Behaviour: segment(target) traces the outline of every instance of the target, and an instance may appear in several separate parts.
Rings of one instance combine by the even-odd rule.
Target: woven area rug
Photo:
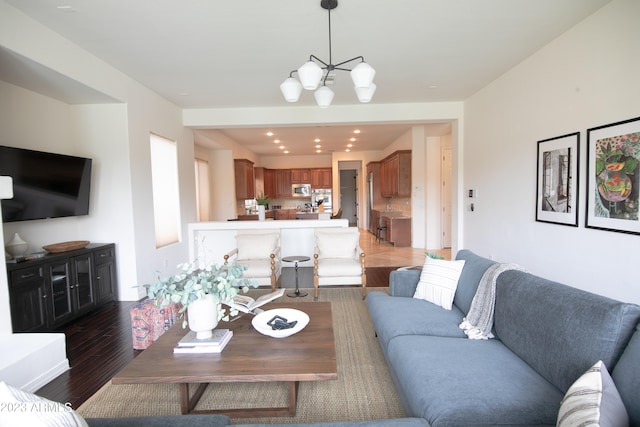
[[[310,423],[315,422],[383,419],[403,417],[404,413],[378,342],[364,301],[359,288],[321,288],[319,300],[332,302],[333,321],[338,373],[338,379],[330,381],[300,382],[296,417],[237,419],[234,423]],[[114,385],[109,383],[83,404],[77,411],[86,418],[180,414],[179,393],[177,384],[131,385]],[[234,383],[230,384],[210,384],[196,409],[287,405],[286,383]],[[292,308],[301,302],[312,302],[312,294],[304,298],[292,299],[282,298],[278,301],[290,303]],[[254,297],[266,291],[253,289],[249,294]],[[388,291],[386,288],[379,288],[374,290]]]

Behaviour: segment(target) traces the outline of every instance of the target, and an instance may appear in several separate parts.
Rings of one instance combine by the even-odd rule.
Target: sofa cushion
[[[548,280],[520,271],[511,270],[503,273],[497,279],[494,329],[497,336],[509,348],[564,393],[574,381],[598,360],[602,360],[606,366],[614,367],[640,319],[640,307],[632,304],[627,304]]]
[[[469,250],[460,250],[456,256],[456,260],[465,260],[465,265],[459,278],[454,300],[454,304],[466,315],[469,311],[473,299],[482,276],[491,265],[496,262],[479,256]]]
[[[237,427],[317,427],[429,427],[429,424],[423,418],[396,418],[394,419],[371,420],[361,421],[326,422],[320,423],[290,424],[244,424],[234,425]]]
[[[372,321],[379,340],[384,352],[391,338],[402,335],[431,335],[464,338],[464,333],[458,326],[463,317],[462,313],[455,305],[451,310],[447,310],[423,300],[418,299],[390,296],[382,292],[375,291],[368,293],[366,301]]]
[[[618,362],[612,372],[612,377],[615,383],[628,412],[630,421],[630,425],[640,425],[640,400],[637,393],[640,389],[640,324],[638,324],[634,333]]]
[[[427,256],[425,261],[415,293],[414,298],[422,299],[442,307],[447,310],[451,310],[454,297],[460,275],[465,263],[464,260],[451,261],[435,259]]]
[[[356,252],[359,242],[359,230],[355,227],[348,228],[320,229],[315,230],[316,247],[318,251],[318,258],[357,258]]]
[[[555,425],[563,393],[547,381],[521,359],[514,354],[498,340],[471,340],[445,337],[425,336],[398,336],[389,342],[387,354],[390,370],[407,416],[424,418],[433,426],[476,425]]]
[[[267,277],[271,276],[272,272],[271,267],[271,261],[268,259],[259,260],[255,259],[249,259],[245,260],[241,260],[237,261],[238,264],[246,266],[247,268],[243,273],[243,277],[249,279],[256,278]],[[278,276],[281,269],[280,267],[281,265],[279,260],[276,260],[274,264],[275,264],[275,268],[276,276]]]
[[[238,234],[236,237],[238,253],[237,258],[238,260],[261,259],[269,258],[270,254],[274,252],[278,244],[279,238],[279,233],[244,234]]]
[[[619,394],[612,379],[602,361],[598,362],[588,370],[572,384],[561,403],[557,424],[558,427],[568,427],[582,425],[596,425],[602,427],[621,427],[628,426],[628,416]]]
[[[357,276],[362,276],[362,265],[358,259],[350,258],[334,258],[328,259],[318,259],[318,276],[323,277]]]
[[[399,269],[390,272],[389,281],[389,292],[391,296],[404,297],[413,297],[419,281],[421,273],[421,269]]]
[[[0,426],[74,426],[87,426],[86,421],[69,406],[64,404],[48,400],[36,395],[11,386],[2,381],[0,383]]]

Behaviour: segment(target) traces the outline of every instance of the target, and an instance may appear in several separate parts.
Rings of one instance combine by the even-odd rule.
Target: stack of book
[[[192,331],[186,334],[178,343],[173,352],[176,353],[220,353],[230,340],[233,334],[233,331],[226,329],[214,329],[212,338],[206,339],[200,339],[196,338],[196,333]]]

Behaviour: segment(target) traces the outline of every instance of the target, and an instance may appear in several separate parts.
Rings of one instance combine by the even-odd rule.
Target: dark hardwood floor
[[[54,401],[71,404],[72,408],[76,409],[111,379],[120,370],[142,351],[133,349],[130,313],[130,308],[138,302],[121,302],[108,305],[58,330],[66,334],[67,355],[71,369],[61,375],[37,391],[36,394]],[[388,286],[389,271],[396,267],[368,267],[367,272],[367,282],[369,287]]]
[[[91,314],[83,317],[59,330],[65,333],[66,337],[67,356],[71,369],[67,371],[40,389],[35,394],[54,401],[71,404],[72,408],[76,409],[105,384],[122,368],[141,352],[133,349],[130,315],[130,308],[138,302],[117,302],[108,305]]]

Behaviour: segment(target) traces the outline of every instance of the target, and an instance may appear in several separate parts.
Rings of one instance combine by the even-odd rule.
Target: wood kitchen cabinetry
[[[291,187],[292,183],[291,170],[287,169],[276,169],[275,172],[276,194],[275,198],[286,198],[292,196],[292,191]]]
[[[275,170],[269,169],[264,169],[263,179],[264,181],[264,194],[272,198],[277,198],[276,181],[276,175]]]
[[[310,181],[312,189],[332,189],[332,168],[316,168],[310,170]]]
[[[295,209],[280,209],[278,210],[274,210],[274,219],[277,220],[293,220],[297,219],[296,216],[297,210]]]
[[[50,331],[111,301],[115,301],[117,292],[117,283],[115,265],[115,244],[93,244],[84,249],[58,254],[50,254],[42,258],[15,264],[7,264],[12,324],[14,332]]]
[[[291,184],[309,184],[311,181],[310,169],[290,169],[291,177]]]
[[[403,150],[395,152],[381,161],[380,171],[381,179],[381,193],[383,197],[411,197],[411,150]]]
[[[249,199],[253,199],[255,196],[255,186],[254,163],[246,159],[234,159],[235,171],[236,200]]]

